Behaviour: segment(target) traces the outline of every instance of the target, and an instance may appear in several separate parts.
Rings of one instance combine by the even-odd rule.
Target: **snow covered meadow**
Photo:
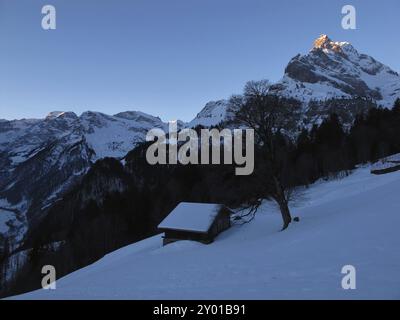
[[[163,247],[161,234],[113,252],[97,262],[58,280],[56,290],[39,290],[11,298],[16,299],[400,299],[400,236],[399,232],[400,218],[400,171],[380,176],[370,174],[371,167],[358,168],[349,176],[340,180],[320,181],[311,186],[292,207],[293,216],[300,216],[300,222],[294,222],[285,232],[280,232],[281,220],[277,210],[267,202],[253,222],[241,226],[237,225],[222,234],[210,246],[188,241],[177,242]],[[344,275],[340,272],[344,265],[353,265],[356,269],[356,290],[344,290],[340,284]]]

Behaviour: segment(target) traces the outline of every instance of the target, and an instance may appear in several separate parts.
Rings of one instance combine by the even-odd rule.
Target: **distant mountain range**
[[[88,111],[79,116],[71,112],[51,112],[45,119],[0,120],[0,254],[6,252],[10,256],[2,265],[3,280],[8,279],[25,263],[20,256],[11,253],[20,246],[28,230],[40,222],[50,207],[62,198],[63,194],[78,183],[85,175],[95,161],[107,157],[121,159],[140,142],[144,140],[147,131],[155,127],[167,130],[167,123],[156,117],[137,111],[129,111],[110,116],[102,113]],[[309,54],[295,56],[289,63],[281,80],[270,86],[269,93],[299,100],[302,105],[302,120],[304,124],[316,122],[333,110],[337,112],[338,106],[346,105],[345,109],[356,100],[365,101],[365,105],[375,105],[391,108],[395,100],[400,97],[400,75],[368,55],[358,53],[352,45],[346,42],[333,42],[325,34],[316,40]],[[199,125],[210,127],[233,118],[236,111],[227,99],[208,103],[190,123],[180,123],[180,126],[194,127]],[[352,112],[360,111],[359,103]],[[335,99],[341,103],[332,103]]]
[[[88,111],[79,116],[71,112],[51,112],[45,119],[30,119],[7,121],[0,121],[0,239],[7,239],[8,252],[17,248],[29,226],[38,222],[48,207],[55,202],[88,171],[91,165],[97,160],[107,157],[122,158],[139,142],[143,140],[148,130],[157,127],[166,129],[168,125],[157,118],[138,111],[124,112],[111,116],[96,112]],[[0,251],[4,249],[0,240]]]

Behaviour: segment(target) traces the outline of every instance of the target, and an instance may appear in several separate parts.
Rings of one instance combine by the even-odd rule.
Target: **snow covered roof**
[[[196,203],[182,202],[177,205],[173,211],[159,224],[158,228],[163,229],[183,230],[187,231],[202,232],[207,232],[211,226],[215,219],[220,209],[221,205],[217,204],[201,203]]]

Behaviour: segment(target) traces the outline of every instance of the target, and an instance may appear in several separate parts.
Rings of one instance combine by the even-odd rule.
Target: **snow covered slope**
[[[371,173],[380,174],[384,174],[400,170],[400,154],[395,154],[390,156],[383,159],[381,159],[372,165],[371,169]]]
[[[59,280],[56,290],[39,290],[12,298],[17,299],[234,299],[361,299],[400,299],[400,236],[398,230],[400,223],[400,203],[398,195],[400,188],[400,172],[380,176],[370,175],[370,167],[358,168],[351,176],[340,180],[317,182],[304,192],[292,208],[293,214],[300,217],[300,222],[294,223],[285,232],[278,232],[282,224],[275,208],[267,202],[252,223],[233,227],[219,236],[213,244],[207,245],[186,241],[178,242],[162,247],[162,240],[160,235],[142,241],[113,252],[94,264],[77,271]],[[341,270],[344,265],[353,265],[357,270],[356,290],[343,290],[341,286],[342,275]]]
[[[232,108],[229,104],[229,100],[220,100],[218,101],[214,101],[208,102],[204,108],[199,112],[193,120],[189,122],[188,127],[195,127],[199,125],[206,127],[215,126],[222,122],[227,120],[233,116],[233,112]]]

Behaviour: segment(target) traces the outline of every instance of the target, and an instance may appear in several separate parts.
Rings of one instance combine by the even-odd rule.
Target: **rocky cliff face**
[[[346,98],[350,99],[360,97],[374,101],[378,105],[391,108],[396,100],[400,95],[400,75],[368,55],[359,53],[349,42],[333,42],[327,35],[323,35],[314,41],[314,46],[308,54],[295,56],[286,67],[283,79],[271,87],[270,92],[276,94],[294,98],[307,103],[313,100],[324,100],[336,98],[341,99]]]
[[[270,87],[269,93],[298,100],[303,103],[304,111],[306,118],[311,105],[322,104],[327,100],[363,100],[376,105],[385,107],[392,108],[396,99],[400,97],[400,77],[398,73],[368,55],[360,53],[348,42],[334,42],[326,35],[321,35],[315,42],[310,52],[304,55],[299,54],[290,60],[286,68],[282,79]],[[226,99],[221,101],[208,103],[190,124],[214,125],[228,119],[232,112],[231,107]],[[316,111],[314,106],[312,112]]]

